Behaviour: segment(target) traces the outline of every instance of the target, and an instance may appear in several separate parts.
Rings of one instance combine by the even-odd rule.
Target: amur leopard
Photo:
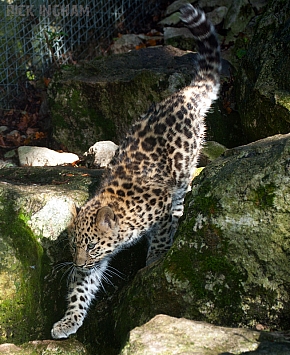
[[[94,296],[101,287],[113,255],[146,235],[149,241],[147,265],[157,259],[170,248],[179,218],[183,213],[183,203],[185,195],[189,188],[194,170],[197,164],[199,153],[203,144],[205,131],[204,116],[217,96],[219,91],[220,57],[220,49],[214,27],[206,18],[204,12],[188,4],[180,9],[181,19],[191,31],[197,43],[198,53],[198,66],[196,74],[190,85],[150,108],[148,112],[133,125],[130,132],[119,148],[111,168],[98,193],[80,209],[70,228],[70,244],[73,256],[73,275],[69,286],[67,311],[62,319],[55,323],[51,332],[53,338],[65,338],[76,332],[83,322]]]

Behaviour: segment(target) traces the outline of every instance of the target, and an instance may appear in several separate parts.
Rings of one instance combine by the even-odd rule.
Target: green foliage
[[[246,54],[247,52],[245,48],[241,48],[236,51],[236,56],[239,58],[237,59],[242,59]]]

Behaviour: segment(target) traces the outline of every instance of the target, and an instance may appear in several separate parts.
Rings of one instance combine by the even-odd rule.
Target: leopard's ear
[[[73,231],[74,226],[74,222],[77,216],[78,212],[78,210],[76,205],[73,201],[70,205],[69,210],[70,208],[71,216],[70,221],[68,223],[67,230],[69,234]]]
[[[97,213],[96,222],[97,225],[100,229],[105,230],[112,229],[115,224],[114,219],[114,214],[113,210],[109,207],[107,206],[103,206],[105,207],[100,208]]]
[[[70,205],[70,209],[72,216],[72,218],[75,219],[78,213],[78,211],[75,203],[74,202]]]

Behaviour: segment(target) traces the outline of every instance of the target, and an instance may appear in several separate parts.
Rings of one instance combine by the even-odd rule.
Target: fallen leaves
[[[0,139],[0,146],[3,148],[13,148],[18,147],[21,145],[28,145],[35,141],[42,140],[47,137],[47,133],[42,131],[41,126],[41,121],[37,112],[29,113],[29,111],[12,109],[8,111],[2,111],[2,115],[0,112],[0,125],[3,129],[1,130]]]

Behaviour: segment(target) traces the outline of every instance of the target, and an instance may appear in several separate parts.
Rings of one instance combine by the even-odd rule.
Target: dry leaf
[[[154,39],[150,39],[146,41],[147,45],[152,46],[156,46],[156,40]]]
[[[46,134],[43,132],[35,132],[35,138],[36,140],[45,138]]]
[[[142,44],[135,46],[135,49],[138,50],[144,48],[146,48],[146,45],[144,43],[140,43]]]
[[[43,81],[45,86],[48,87],[49,84],[51,80],[51,78],[49,78],[43,77]]]

